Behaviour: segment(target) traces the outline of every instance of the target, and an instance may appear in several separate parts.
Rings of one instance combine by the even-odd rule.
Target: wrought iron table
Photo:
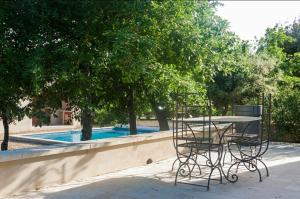
[[[238,177],[237,173],[232,173],[232,169],[235,165],[237,168],[241,165],[246,167],[249,171],[253,172],[258,171],[260,181],[262,180],[260,171],[257,166],[258,161],[266,168],[267,176],[269,175],[267,167],[262,160],[262,155],[267,151],[269,142],[263,140],[262,131],[259,136],[254,134],[250,135],[244,133],[250,124],[257,121],[262,122],[263,117],[239,116],[209,116],[205,117],[183,118],[174,120],[175,123],[182,122],[182,128],[180,129],[176,125],[176,129],[174,132],[174,144],[177,154],[177,161],[179,161],[179,167],[176,174],[175,183],[182,183],[191,184],[193,183],[179,182],[178,180],[178,176],[192,178],[192,174],[197,167],[201,175],[201,166],[206,166],[210,168],[210,172],[208,176],[207,189],[209,189],[212,173],[217,169],[220,175],[220,183],[222,183],[222,177],[233,183],[237,181]],[[224,162],[227,149],[234,161],[231,161],[227,171],[225,171]],[[242,133],[235,133],[232,126],[239,123],[244,123],[246,125]],[[199,125],[205,132],[205,127],[208,134],[208,136],[205,140],[203,136],[201,139],[197,133],[199,130]],[[219,142],[215,143],[212,140],[212,127],[217,131],[218,141]],[[198,164],[198,156],[205,157],[206,161],[205,165]],[[183,154],[182,149],[185,148],[189,148],[188,153]],[[218,124],[226,124],[225,128],[218,128]],[[217,152],[217,156],[213,158],[212,151]],[[250,152],[245,152],[244,148],[250,149]],[[235,153],[237,150],[238,154],[234,153],[233,146],[235,146]]]

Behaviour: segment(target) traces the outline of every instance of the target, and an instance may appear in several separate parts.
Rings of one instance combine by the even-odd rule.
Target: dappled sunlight
[[[132,0],[128,1],[114,0],[79,0],[53,1],[49,0],[11,1],[0,1],[0,158],[0,197],[10,196],[15,199],[54,199],[58,198],[109,199],[193,199],[197,198],[228,199],[260,199],[299,198],[300,194],[300,64],[300,14],[297,8],[300,2],[223,2],[216,0]],[[290,20],[282,23],[282,19]]]
[[[263,181],[259,182],[258,174],[246,171],[241,165],[238,172],[239,180],[234,184],[224,181],[221,185],[218,181],[214,181],[209,192],[204,188],[194,186],[178,184],[177,186],[174,186],[175,171],[171,171],[172,164],[176,158],[171,158],[144,166],[132,168],[113,173],[106,174],[57,186],[42,189],[36,192],[31,192],[21,196],[11,197],[16,199],[31,198],[51,199],[58,198],[98,198],[102,199],[113,198],[147,199],[160,198],[172,198],[176,199],[189,198],[197,198],[200,193],[201,197],[218,198],[222,195],[224,199],[255,198],[274,198],[284,196],[287,198],[296,198],[300,193],[299,187],[300,185],[299,173],[300,159],[300,147],[294,146],[287,144],[272,144],[269,151],[265,155],[265,161],[269,168],[271,176],[267,177],[262,169],[263,177]],[[79,166],[82,160],[78,160],[78,171],[88,165],[88,160],[85,160],[86,164]],[[279,161],[275,155],[279,155],[282,157]]]

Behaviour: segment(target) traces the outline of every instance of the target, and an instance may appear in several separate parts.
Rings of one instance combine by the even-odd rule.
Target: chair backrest
[[[234,108],[234,114],[237,116],[247,116],[260,117],[262,116],[263,106],[261,105],[235,105]],[[235,128],[237,133],[255,134],[259,134],[260,132],[260,126],[261,122],[260,121],[256,121],[249,124],[236,124]]]
[[[203,103],[197,101],[197,95],[199,100],[199,94],[193,93],[184,93],[180,94],[177,94],[176,99],[175,112],[173,123],[173,131],[174,145],[177,150],[177,153],[181,153],[178,151],[178,147],[181,147],[195,145],[199,146],[206,140],[207,142],[207,132],[210,131],[209,124],[209,118],[211,114],[210,103],[208,102],[201,102]],[[194,122],[185,122],[184,120],[188,118],[202,118],[202,122],[192,123]]]
[[[244,116],[253,116],[258,117],[262,115],[262,107],[263,109],[262,105],[235,105],[234,108],[235,115]]]
[[[257,101],[257,105],[235,105],[234,107],[234,111],[235,115],[242,116],[249,116],[262,117],[261,121],[257,121],[250,124],[237,124],[236,127],[236,132],[240,133],[255,134],[260,134],[262,139],[267,139],[269,140],[270,131],[271,119],[271,106],[272,104],[271,95],[266,95],[262,94],[258,99]]]

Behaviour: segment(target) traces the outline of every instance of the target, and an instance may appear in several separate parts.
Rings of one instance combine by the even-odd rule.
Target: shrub
[[[281,90],[275,98],[274,101],[273,113],[273,117],[276,129],[272,140],[281,141],[300,142],[300,91],[296,89],[290,89],[292,88],[289,89]]]

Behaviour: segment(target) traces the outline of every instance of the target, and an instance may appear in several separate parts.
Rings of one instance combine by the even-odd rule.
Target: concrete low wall
[[[73,118],[72,125],[55,125],[59,123],[60,122],[57,122],[53,121],[51,126],[48,126],[36,127],[32,125],[32,119],[26,116],[20,121],[14,121],[16,122],[9,125],[10,133],[11,134],[27,133],[34,132],[48,131],[59,130],[66,130],[70,129],[79,128],[81,125],[79,121]],[[3,135],[3,127],[2,120],[0,120],[0,139],[2,139]],[[21,107],[27,106],[29,102],[25,100],[26,101],[20,101],[21,105]],[[67,105],[66,103],[62,101],[62,110],[59,111],[65,110],[67,109]],[[57,120],[57,118],[54,118],[53,115],[51,116],[52,120]]]
[[[171,132],[158,132],[160,133],[145,134],[120,138],[114,138],[97,141],[91,141],[81,144],[57,145],[53,145],[40,148],[33,148],[11,151],[0,152],[0,196],[5,196],[22,192],[33,190],[52,185],[65,183],[98,175],[137,166],[145,165],[148,159],[151,159],[153,162],[172,157],[176,155],[174,150]]]
[[[16,122],[9,125],[10,134],[12,135],[12,134],[31,133],[37,132],[54,131],[58,131],[74,129],[82,127],[81,126],[80,122],[74,119],[72,125],[62,125],[42,126],[37,126],[37,127],[32,125],[32,119],[28,118],[29,117],[24,117],[24,119],[20,121],[16,121]],[[2,139],[3,135],[3,127],[2,120],[0,120],[0,139]]]

